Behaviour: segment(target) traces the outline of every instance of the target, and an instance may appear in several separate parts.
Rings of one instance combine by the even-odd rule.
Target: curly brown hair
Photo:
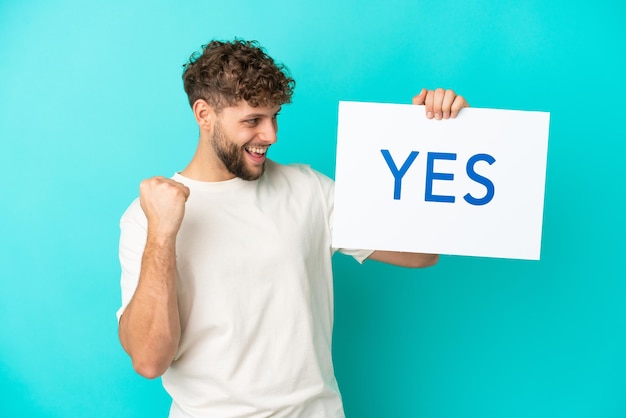
[[[252,107],[265,106],[274,106],[290,103],[295,86],[295,82],[289,75],[285,65],[276,63],[256,41],[247,41],[236,39],[232,41],[214,41],[202,46],[202,51],[193,53],[188,62],[184,65],[183,80],[188,99],[191,106],[199,99],[203,99],[218,112],[225,107],[234,106],[241,100],[246,100]]]

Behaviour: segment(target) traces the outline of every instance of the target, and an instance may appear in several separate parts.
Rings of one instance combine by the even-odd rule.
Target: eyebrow
[[[243,116],[242,116],[241,120],[245,120],[249,119],[262,117],[266,117],[267,115],[263,113],[250,113],[252,114],[247,114]]]
[[[270,112],[270,114],[264,113],[252,113],[244,115],[241,119],[242,120],[246,120],[246,119],[262,117],[273,116],[279,113],[282,109],[282,107],[279,107],[277,111],[273,113]]]

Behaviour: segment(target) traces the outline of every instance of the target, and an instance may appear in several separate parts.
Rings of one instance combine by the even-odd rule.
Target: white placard
[[[335,247],[539,260],[540,254],[549,122],[550,113],[544,112],[468,108],[462,110],[456,119],[442,120],[426,119],[424,106],[353,102],[340,102],[339,111],[333,241]]]

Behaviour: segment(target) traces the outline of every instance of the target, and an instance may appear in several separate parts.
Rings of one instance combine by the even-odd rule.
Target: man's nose
[[[261,131],[259,133],[259,138],[263,141],[269,144],[274,144],[277,140],[277,125],[275,120],[271,120],[265,122],[262,127]]]

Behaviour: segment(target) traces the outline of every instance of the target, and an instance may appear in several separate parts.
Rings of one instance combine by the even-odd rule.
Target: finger
[[[190,194],[189,188],[183,184],[174,180],[160,176],[155,176],[142,181],[140,185],[140,195],[144,195],[161,194],[176,190],[182,194],[186,201]]]
[[[452,90],[449,89],[445,91],[442,106],[442,116],[444,119],[448,119],[450,117],[451,113],[451,108],[454,101],[456,97],[456,93]]]
[[[432,119],[434,116],[433,108],[434,96],[434,91],[430,90],[428,90],[426,94],[425,103],[425,109],[426,115],[428,119]]]
[[[412,103],[415,105],[423,105],[426,97],[427,92],[428,91],[424,88],[423,87],[419,94],[414,96],[412,100]]]
[[[157,184],[163,180],[163,177],[156,176],[154,177],[147,178],[141,181],[140,186],[140,194],[145,194],[150,192]]]
[[[442,119],[442,108],[443,100],[445,95],[445,91],[441,88],[437,88],[434,93],[433,110],[435,119],[439,120]]]
[[[164,179],[167,183],[173,186],[177,189],[180,190],[185,198],[185,202],[187,200],[190,194],[190,189],[182,183],[179,182],[172,179]]]
[[[451,116],[452,118],[456,118],[460,110],[465,107],[469,107],[469,105],[463,96],[458,95],[455,99],[451,106]]]
[[[183,191],[185,195],[185,200],[186,202],[189,197],[190,195],[190,189],[186,186],[183,185]]]

